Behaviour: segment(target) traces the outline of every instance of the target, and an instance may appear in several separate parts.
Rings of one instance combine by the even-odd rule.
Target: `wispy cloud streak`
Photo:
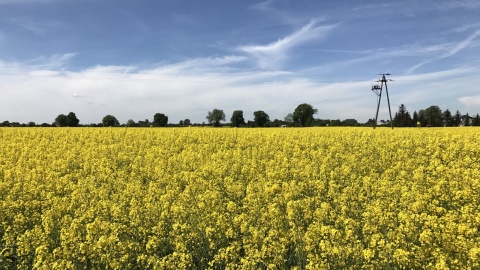
[[[316,26],[316,22],[312,21],[294,33],[276,41],[266,45],[248,45],[239,47],[238,49],[254,57],[258,64],[258,66],[264,69],[275,69],[279,67],[283,61],[288,58],[287,52],[292,48],[308,41],[324,37],[329,31],[336,27],[335,25],[328,25]]]
[[[443,54],[438,57],[431,59],[426,60],[407,69],[405,73],[407,74],[411,74],[416,70],[421,67],[425,65],[442,59],[450,57],[458,53],[466,48],[471,44],[473,40],[479,36],[480,36],[480,30],[477,30],[472,34],[468,37],[460,42],[455,46]]]
[[[73,58],[78,54],[76,53],[66,53],[64,54],[54,54],[53,56],[49,57],[41,57],[27,61],[28,65],[35,68],[36,69],[56,69],[62,67],[66,64]]]
[[[454,1],[448,1],[443,3],[439,5],[439,8],[444,9],[462,8],[467,9],[479,9],[480,7],[480,2],[477,0],[458,0]]]
[[[253,10],[254,9],[263,10],[270,10],[271,8],[271,4],[276,0],[268,0],[252,5]]]

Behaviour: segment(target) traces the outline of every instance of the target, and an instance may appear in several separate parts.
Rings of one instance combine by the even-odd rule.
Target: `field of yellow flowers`
[[[361,128],[245,129],[221,128],[0,128],[0,269],[480,269],[480,128],[381,129]]]

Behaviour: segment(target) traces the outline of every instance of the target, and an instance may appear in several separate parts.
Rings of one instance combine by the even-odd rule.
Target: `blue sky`
[[[104,115],[113,114],[119,121],[152,119],[156,112],[168,114],[170,124],[187,118],[198,123],[204,122],[207,112],[215,108],[223,109],[229,121],[233,110],[243,110],[246,120],[253,120],[253,111],[264,110],[272,119],[282,119],[302,103],[308,103],[318,109],[317,118],[328,119],[355,118],[362,123],[375,116],[377,98],[371,90],[371,82],[379,79],[378,73],[390,73],[389,93],[393,114],[403,102],[411,112],[434,105],[472,115],[480,112],[480,0],[364,1],[270,0],[266,1],[240,0],[222,1],[148,0],[0,0],[0,121],[51,123],[58,114],[74,112],[83,124],[100,122]],[[383,99],[379,119],[388,119],[387,102]]]

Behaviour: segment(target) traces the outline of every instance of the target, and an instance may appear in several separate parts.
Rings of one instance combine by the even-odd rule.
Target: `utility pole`
[[[380,85],[378,84],[373,84],[371,89],[377,96],[377,109],[376,114],[373,125],[374,130],[376,127],[380,105],[383,87],[384,83],[385,85],[385,89],[387,97],[388,106],[390,118],[391,127],[393,130],[393,123],[390,105],[389,96],[388,92],[387,81],[393,81],[384,77],[391,75],[387,73],[385,74],[378,74],[382,76],[381,80],[376,81],[381,83]]]

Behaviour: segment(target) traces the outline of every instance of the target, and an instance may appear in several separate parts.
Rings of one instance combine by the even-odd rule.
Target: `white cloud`
[[[458,98],[458,101],[464,105],[465,107],[466,112],[470,112],[471,114],[475,113],[480,113],[480,95],[477,95],[473,96],[466,96]]]
[[[16,25],[37,35],[44,35],[45,33],[45,27],[40,24],[39,23],[32,20],[27,19],[23,18],[21,19],[17,18],[15,19],[11,19],[10,21],[11,23]]]
[[[237,109],[243,110],[246,119],[251,121],[254,110],[264,110],[269,114],[271,119],[282,119],[298,105],[305,102],[311,104],[320,111],[316,117],[326,119],[341,119],[354,118],[361,122],[373,117],[376,107],[376,97],[370,90],[370,76],[364,80],[350,82],[342,81],[327,83],[318,80],[314,81],[300,74],[283,71],[245,71],[234,67],[246,59],[241,56],[231,56],[193,59],[173,64],[163,64],[148,68],[137,66],[96,66],[76,71],[66,70],[59,64],[49,63],[63,63],[72,57],[68,55],[59,55],[49,58],[44,58],[45,65],[33,60],[31,65],[5,62],[0,61],[0,89],[3,89],[0,101],[0,121],[37,122],[52,122],[59,113],[75,112],[83,124],[100,122],[103,116],[110,114],[115,115],[123,124],[129,119],[140,120],[151,119],[156,112],[168,114],[171,124],[187,118],[197,123],[203,122],[208,111],[214,108],[224,109],[228,119],[230,114]],[[466,106],[474,113],[478,99],[472,85],[480,85],[480,79],[476,78],[478,68],[459,68],[435,73],[404,76],[390,76],[395,80],[388,85],[393,114],[400,104],[404,103],[411,112],[435,104],[447,104],[451,111],[459,109],[463,112]],[[379,119],[388,119],[386,100],[382,100]]]
[[[187,118],[200,123],[205,120],[206,113],[213,108],[222,108],[228,116],[233,110],[242,109],[247,119],[252,119],[254,110],[265,110],[272,119],[282,119],[299,104],[305,102],[322,105],[322,117],[338,115],[340,117],[350,113],[342,110],[337,103],[358,98],[358,87],[363,83],[351,84],[339,84],[335,86],[338,98],[332,99],[329,86],[320,84],[287,72],[277,71],[243,72],[234,72],[220,68],[242,60],[242,58],[233,57],[194,59],[173,65],[163,65],[158,67],[143,69],[138,67],[118,66],[98,66],[78,71],[64,71],[40,69],[34,71],[31,66],[17,66],[9,76],[0,76],[0,89],[6,89],[0,102],[0,114],[5,120],[25,122],[32,121],[40,123],[53,121],[56,116],[61,113],[75,112],[82,123],[100,122],[102,117],[107,114],[114,114],[122,123],[132,118],[136,121],[152,118],[153,114],[160,112],[167,114],[172,123]],[[332,103],[323,101],[331,99]]]
[[[228,56],[218,57],[199,58],[191,59],[176,63],[172,64],[167,64],[157,68],[156,70],[162,72],[170,73],[175,73],[188,71],[189,74],[196,71],[198,72],[201,71],[218,71],[218,69],[223,69],[227,66],[242,62],[246,60],[245,56],[229,55]]]
[[[352,10],[357,12],[360,11],[364,12],[369,15],[372,13],[368,12],[365,12],[365,10],[397,10],[397,12],[400,7],[411,7],[413,3],[414,5],[416,1],[400,1],[402,2],[387,3],[383,3],[367,4],[361,3],[361,5],[356,7],[352,8]]]
[[[445,58],[453,55],[459,52],[469,46],[474,39],[480,35],[480,30],[478,30],[464,40],[460,42],[453,48],[444,55],[441,56],[441,58]]]
[[[73,58],[78,54],[76,53],[67,53],[63,54],[55,54],[49,57],[45,57],[43,56],[33,59],[26,61],[23,65],[32,69],[57,69],[63,67]]]
[[[72,97],[77,98],[84,98],[86,97],[82,95],[77,93],[73,93],[72,96]]]
[[[45,70],[39,69],[37,70],[33,70],[27,73],[32,77],[45,76],[53,76],[60,75],[60,73],[59,71],[51,70]]]
[[[288,58],[287,51],[292,48],[308,41],[324,37],[329,31],[335,27],[334,25],[315,26],[317,22],[312,21],[297,31],[288,36],[266,45],[248,45],[239,47],[238,49],[249,54],[255,58],[259,66],[264,69],[279,69],[282,62]]]
[[[269,10],[271,9],[271,5],[277,0],[268,0],[252,5],[253,10],[254,9],[263,10]]]
[[[447,58],[456,54],[468,47],[472,42],[474,40],[479,36],[480,36],[480,30],[478,30],[463,40],[457,43],[451,48],[443,54],[435,58],[426,60],[415,65],[407,69],[405,73],[407,74],[411,74],[416,70],[421,67],[425,65],[436,61],[442,59]],[[440,45],[440,49],[441,48],[445,47],[442,45]]]
[[[458,27],[454,29],[453,28],[453,32],[463,32],[473,29],[480,29],[480,23],[471,23],[473,24],[468,24]]]

